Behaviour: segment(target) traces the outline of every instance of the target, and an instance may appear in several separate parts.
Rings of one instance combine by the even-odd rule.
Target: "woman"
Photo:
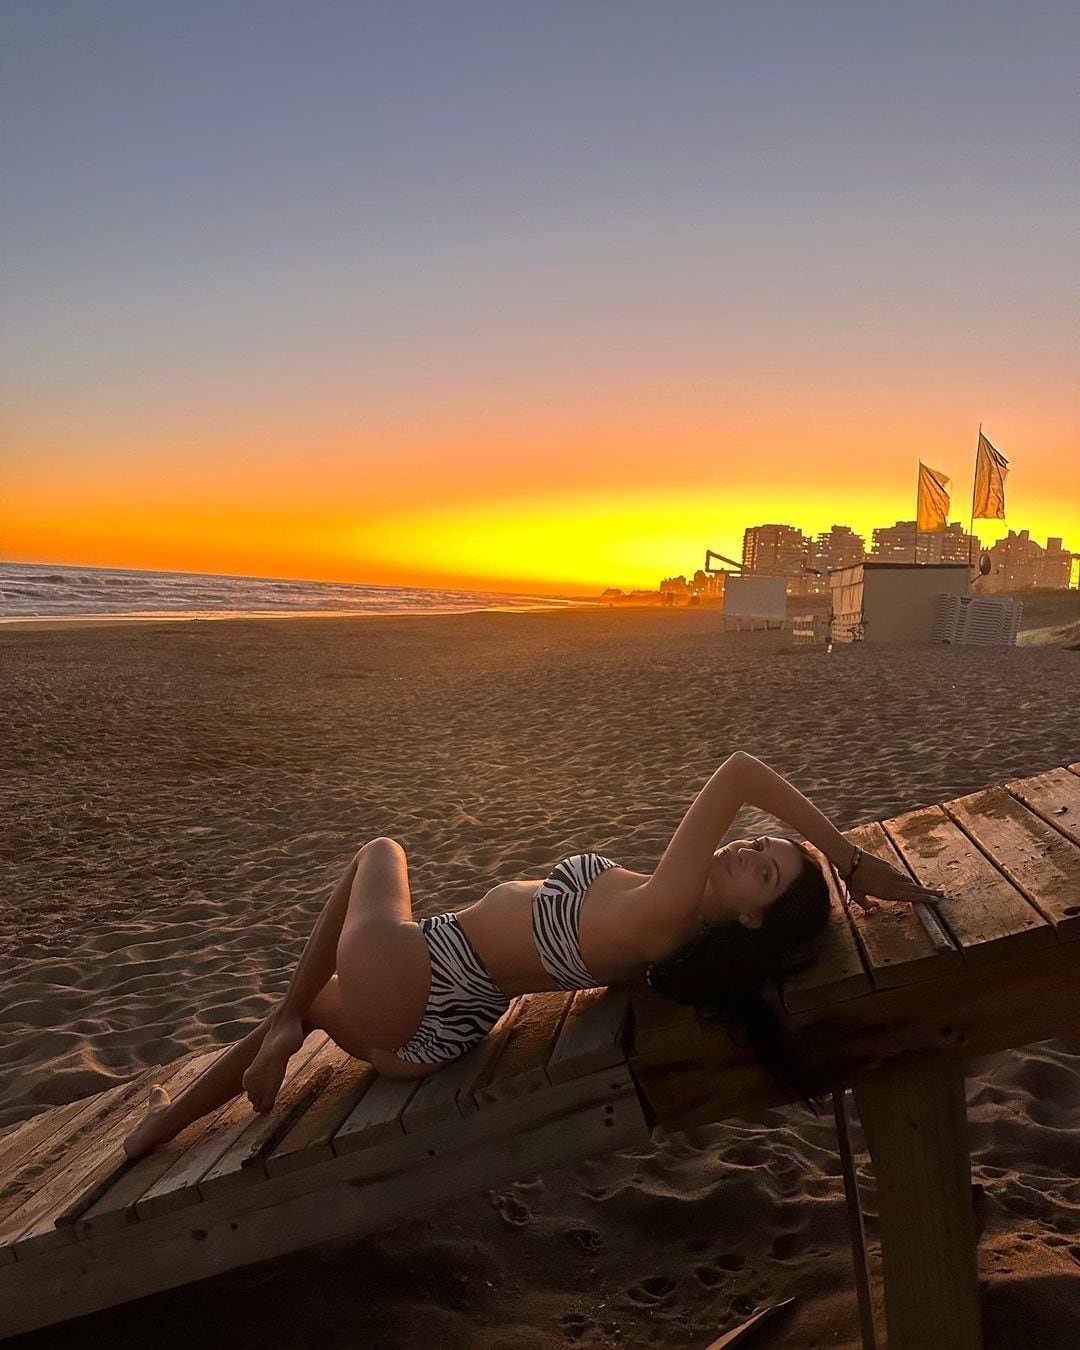
[[[340,1047],[392,1078],[419,1078],[435,1072],[482,1040],[517,994],[601,986],[648,977],[655,988],[683,1001],[727,1007],[748,1026],[755,1044],[765,1054],[777,1047],[759,992],[762,979],[790,965],[793,954],[828,920],[828,892],[821,872],[800,846],[784,838],[764,837],[716,847],[744,803],[768,812],[808,839],[838,868],[855,903],[873,909],[870,899],[935,902],[943,893],[922,887],[882,859],[858,851],[787,781],[752,756],[737,751],[720,766],[692,803],[652,874],[636,873],[594,853],[561,862],[546,881],[505,881],[461,911],[413,921],[405,855],[398,843],[382,837],[362,846],[333,891],[309,939],[281,1004],[253,1031],[226,1051],[174,1101],[155,1085],[146,1117],[123,1142],[129,1156],[138,1157],[245,1090],[256,1112],[270,1112],[291,1058],[312,1030],[324,1029]]]

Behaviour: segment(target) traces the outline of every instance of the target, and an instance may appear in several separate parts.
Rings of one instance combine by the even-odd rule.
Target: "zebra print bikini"
[[[532,905],[533,937],[541,963],[560,989],[573,990],[598,987],[599,982],[590,974],[583,961],[580,944],[580,914],[585,895],[593,880],[604,871],[619,864],[596,853],[573,855],[559,863],[534,894]]]
[[[431,984],[428,1002],[422,1022],[410,1040],[394,1052],[401,1060],[425,1064],[444,1063],[461,1056],[484,1038],[512,1002],[492,981],[452,911],[418,920],[428,946],[431,965]],[[618,864],[595,853],[575,855],[559,863],[535,893],[532,902],[533,939],[542,965],[560,989],[571,990],[597,987],[598,983],[585,966],[580,951],[580,912],[587,889],[601,872]]]
[[[430,992],[423,1019],[411,1039],[394,1052],[402,1060],[424,1064],[444,1063],[459,1057],[482,1039],[507,1009],[511,1000],[492,982],[453,911],[419,919],[418,925],[427,942],[431,969]]]

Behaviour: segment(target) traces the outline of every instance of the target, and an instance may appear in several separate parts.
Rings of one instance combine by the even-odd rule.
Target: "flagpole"
[[[977,440],[977,446],[975,466],[973,477],[972,510],[969,525],[969,571],[973,565],[971,557],[972,548],[971,539],[973,531],[973,526],[975,503],[975,498],[977,486],[978,462],[979,447],[981,443],[981,421],[979,427],[979,437]]]

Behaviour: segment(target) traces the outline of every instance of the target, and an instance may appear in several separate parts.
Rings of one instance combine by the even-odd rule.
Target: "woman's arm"
[[[713,853],[745,803],[774,815],[802,834],[820,849],[841,872],[847,872],[855,851],[828,819],[788,782],[762,762],[742,751],[736,751],[725,760],[697,795],[674,834],[648,884],[654,891],[683,896],[693,905],[699,901],[707,878]]]
[[[849,872],[856,849],[812,803],[780,775],[749,754],[737,750],[720,766],[696,797],[673,836],[656,869],[641,891],[662,922],[682,925],[691,919],[702,897],[714,850],[745,803],[776,817],[814,844],[844,876]],[[884,898],[908,900],[934,900],[940,894],[920,887],[883,860],[864,854],[852,886],[858,901],[869,892]]]

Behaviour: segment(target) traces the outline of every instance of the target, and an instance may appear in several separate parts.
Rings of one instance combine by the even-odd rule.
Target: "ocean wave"
[[[562,605],[567,602],[517,594],[414,587],[394,587],[333,582],[314,582],[189,574],[82,568],[66,572],[31,564],[0,564],[0,617],[126,617],[218,615],[344,614],[445,613],[544,608]]]

